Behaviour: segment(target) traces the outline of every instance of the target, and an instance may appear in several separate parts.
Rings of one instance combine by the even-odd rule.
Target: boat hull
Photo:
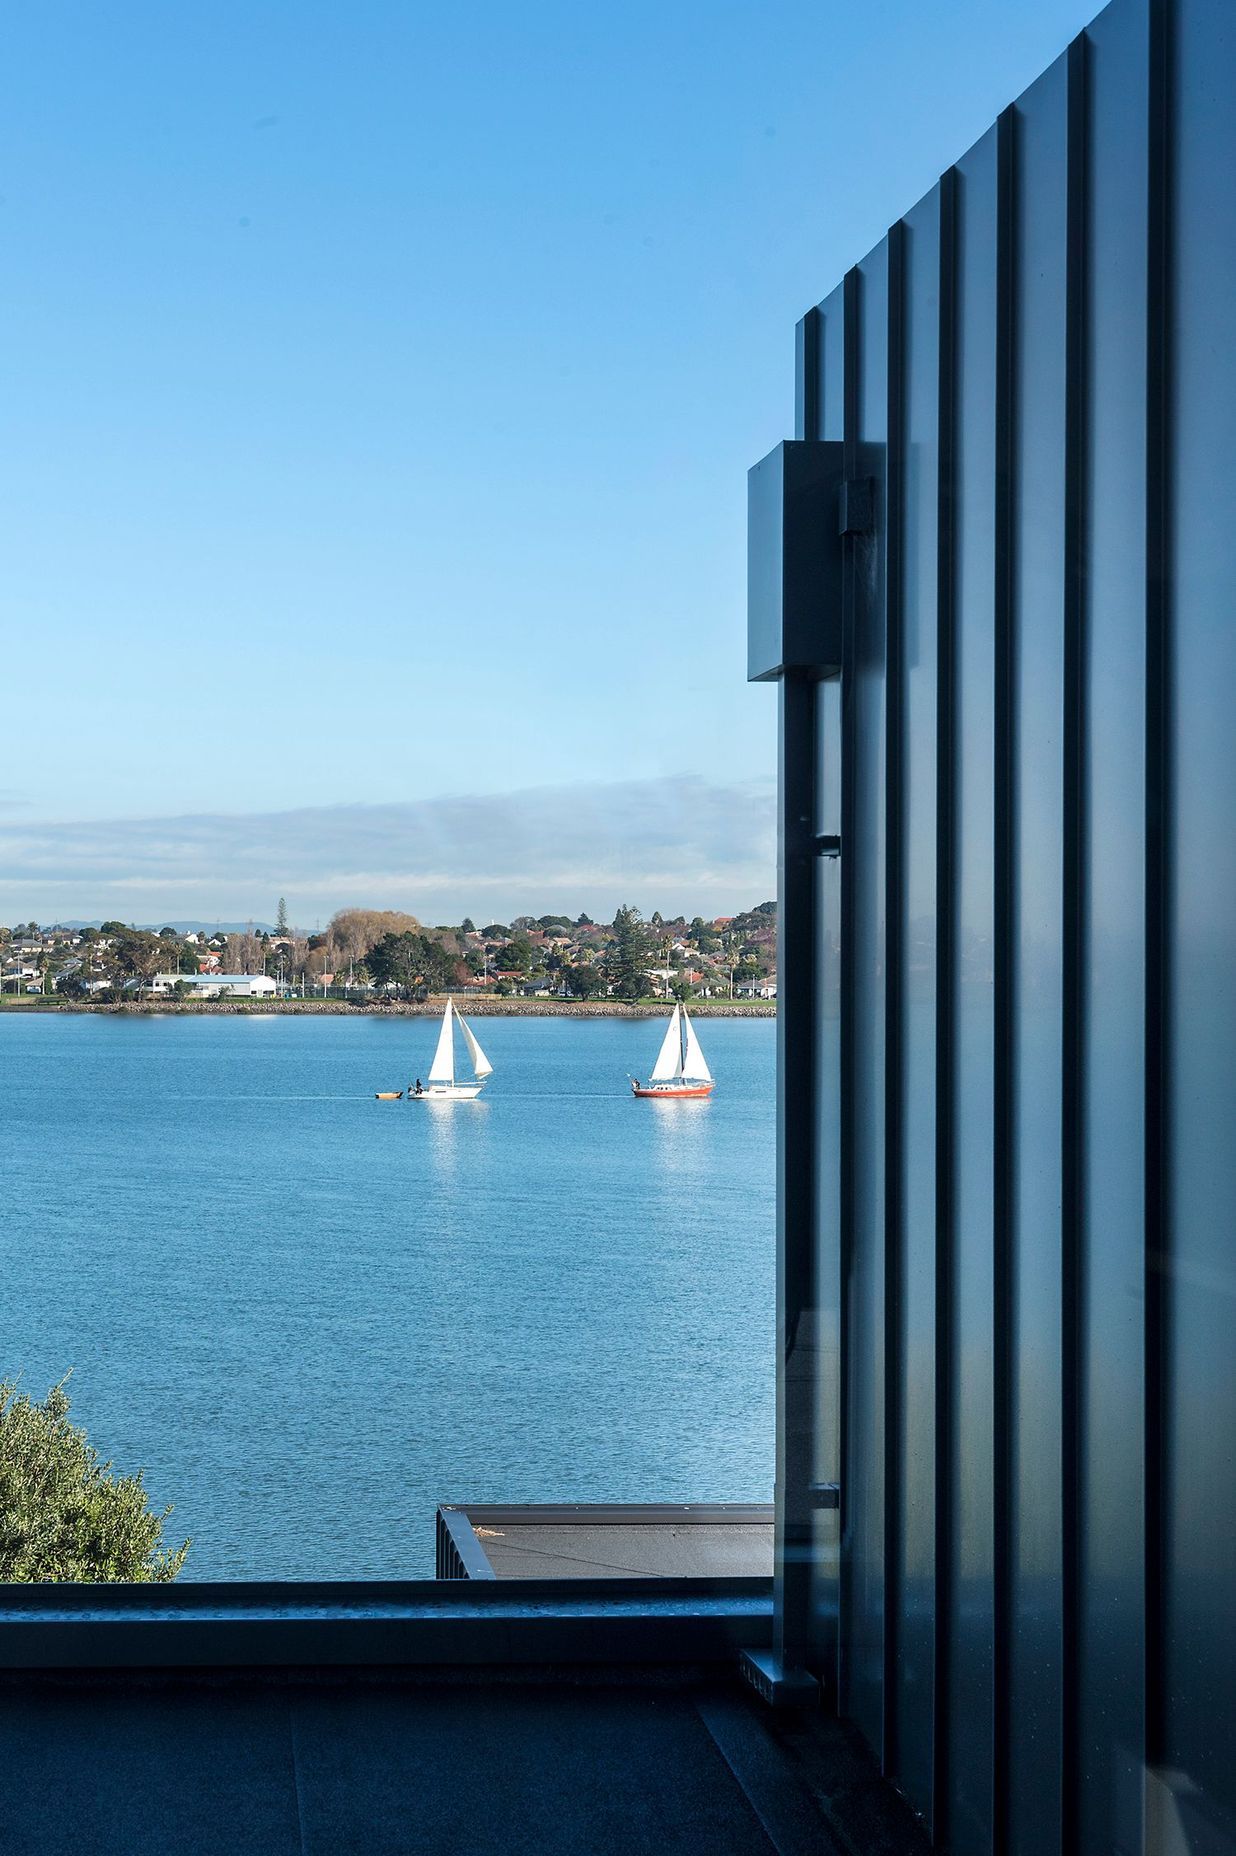
[[[376,1092],[375,1100],[383,1101],[398,1100],[402,1099],[403,1091],[398,1092]]]
[[[677,1084],[672,1083],[643,1085],[632,1081],[633,1095],[638,1098],[665,1100],[684,1100],[705,1098],[711,1095],[715,1086],[713,1082],[703,1083]]]
[[[410,1090],[407,1094],[408,1101],[435,1101],[474,1100],[481,1095],[483,1084],[430,1085],[420,1091]]]

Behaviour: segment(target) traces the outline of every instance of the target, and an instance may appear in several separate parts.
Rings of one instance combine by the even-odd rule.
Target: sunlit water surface
[[[373,1100],[427,1069],[437,1029],[428,1019],[3,1015],[0,1024],[0,1372],[39,1395],[71,1366],[74,1416],[121,1469],[144,1466],[153,1500],[176,1505],[169,1533],[194,1538],[186,1576],[208,1579],[431,1576],[434,1510],[440,1500],[768,1500],[773,1470],[774,1026],[769,1020],[702,1021],[702,1039],[720,1083],[710,1102],[668,1104],[631,1099],[625,1076],[649,1070],[661,1029],[651,1021],[508,1018],[477,1021],[496,1074],[479,1104],[431,1105]]]

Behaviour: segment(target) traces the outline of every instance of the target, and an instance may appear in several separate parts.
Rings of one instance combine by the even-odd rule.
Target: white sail
[[[492,1072],[493,1067],[486,1057],[470,1027],[461,1014],[455,1013],[465,1041],[475,1074],[478,1081],[488,1077]]]
[[[651,1074],[651,1081],[662,1082],[673,1080],[682,1074],[682,1057],[680,1033],[680,1008],[676,1003],[661,1048]]]
[[[712,1081],[712,1076],[703,1054],[695,1030],[684,1007],[682,1016],[685,1033],[685,1052],[682,1065],[682,1075],[693,1080]]]
[[[448,999],[433,1062],[429,1072],[429,1083],[454,1083],[453,1007],[452,1001]]]

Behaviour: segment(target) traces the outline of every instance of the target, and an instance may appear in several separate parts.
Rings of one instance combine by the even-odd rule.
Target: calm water
[[[121,1469],[145,1466],[153,1499],[176,1504],[170,1536],[194,1536],[186,1577],[431,1576],[434,1508],[440,1500],[769,1500],[773,1472],[774,1024],[767,1020],[704,1021],[702,1037],[720,1086],[709,1103],[634,1102],[624,1076],[650,1068],[661,1027],[649,1021],[505,1018],[477,1022],[496,1073],[479,1105],[376,1104],[372,1093],[426,1072],[438,1026],[427,1019],[1,1016],[0,1025],[0,1370],[37,1395],[71,1366],[74,1416]]]

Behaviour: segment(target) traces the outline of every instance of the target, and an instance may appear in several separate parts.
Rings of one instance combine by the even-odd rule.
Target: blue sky
[[[305,919],[402,883],[398,903],[440,918],[482,893],[498,908],[608,907],[628,890],[647,907],[758,901],[738,888],[767,865],[774,697],[743,682],[745,468],[791,430],[793,322],[1085,24],[1091,0],[875,0],[875,4],[425,6],[378,1],[110,6],[53,3],[9,13],[0,81],[0,345],[3,682],[0,697],[0,915],[201,914],[208,880],[222,915],[269,914],[282,887]],[[578,805],[593,833],[489,886],[513,808],[476,806],[431,906],[422,830],[458,827],[458,799],[529,793],[548,833]],[[643,828],[681,833],[683,894],[652,895],[638,850]],[[706,869],[715,797],[751,837]],[[350,807],[389,837],[349,861],[337,829]],[[163,870],[147,853],[165,819],[189,820]],[[315,864],[305,820],[332,818]],[[589,842],[626,846],[616,866],[588,853]],[[201,841],[198,885],[180,853]]]

